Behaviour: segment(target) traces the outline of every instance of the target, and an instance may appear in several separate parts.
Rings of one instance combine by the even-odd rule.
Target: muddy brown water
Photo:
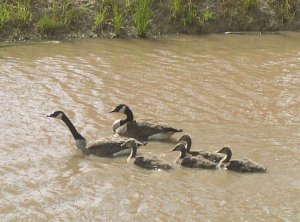
[[[201,221],[300,221],[300,215],[300,43],[300,33],[286,32],[279,35],[227,35],[175,36],[157,40],[87,40],[63,43],[53,42],[18,44],[0,48],[0,136],[1,144],[0,167],[1,186],[0,193],[0,221]],[[217,150],[226,144],[232,146],[234,158],[249,157],[268,168],[267,174],[241,174],[223,170],[194,170],[182,168],[174,163],[179,153],[170,152],[173,144],[152,142],[139,153],[157,155],[171,162],[175,169],[168,172],[144,170],[126,162],[126,158],[110,159],[83,156],[75,147],[74,141],[66,126],[58,120],[45,118],[46,114],[59,110],[65,111],[81,133],[88,139],[94,139],[111,134],[113,120],[124,116],[117,114],[108,114],[109,110],[119,103],[125,103],[130,106],[137,118],[152,118],[182,128],[193,137],[193,149]]]

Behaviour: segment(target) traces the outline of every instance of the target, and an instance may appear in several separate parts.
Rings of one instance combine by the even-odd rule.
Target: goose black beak
[[[46,115],[46,117],[53,117],[51,113],[50,115]]]
[[[118,112],[116,110],[116,109],[117,108],[113,109],[110,111],[108,112],[111,113]]]

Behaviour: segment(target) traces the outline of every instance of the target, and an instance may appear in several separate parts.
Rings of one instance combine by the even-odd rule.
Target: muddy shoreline
[[[32,0],[22,7],[16,1],[4,1],[0,6],[3,12],[7,7],[11,12],[12,18],[5,23],[0,24],[0,41],[52,40],[68,40],[86,38],[95,38],[99,37],[108,38],[120,38],[153,37],[171,34],[188,34],[221,33],[229,32],[233,34],[245,33],[250,32],[259,34],[266,33],[273,33],[279,31],[293,31],[300,30],[300,3],[295,0],[255,0],[251,1],[239,0],[208,0],[199,2],[190,0],[187,1],[181,0],[180,6],[174,6],[175,0],[162,1],[156,0],[142,0],[149,2],[149,21],[144,34],[140,34],[137,27],[137,19],[136,15],[138,10],[137,1],[131,0],[117,2],[110,0],[77,0],[73,1],[65,0]],[[16,18],[16,15],[23,14],[24,21]],[[252,3],[252,5],[246,5],[246,1]],[[100,23],[96,23],[97,18],[100,19]],[[3,13],[0,12],[0,21]]]

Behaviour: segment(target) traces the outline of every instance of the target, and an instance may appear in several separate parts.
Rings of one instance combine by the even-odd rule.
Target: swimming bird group
[[[150,170],[162,169],[163,170],[169,170],[173,168],[171,164],[155,156],[145,156],[137,155],[138,150],[141,146],[145,146],[149,141],[160,141],[169,139],[176,133],[184,132],[182,129],[173,127],[153,121],[149,119],[139,120],[135,120],[131,110],[126,104],[120,104],[110,111],[110,113],[121,113],[126,115],[126,119],[122,119],[116,120],[113,124],[113,135],[100,138],[95,141],[89,141],[81,135],[66,114],[62,111],[56,111],[46,117],[59,119],[64,122],[69,129],[76,143],[76,147],[81,150],[84,155],[93,155],[101,157],[115,157],[127,155],[129,163],[132,159],[135,165]],[[173,151],[180,151],[180,154],[176,161],[181,166],[190,168],[211,169],[218,169],[222,168],[234,171],[251,173],[256,172],[265,172],[266,168],[248,159],[238,160],[231,160],[232,155],[232,151],[230,147],[224,147],[217,152],[207,151],[191,151],[192,140],[190,134],[183,134],[178,140],[178,144],[170,150]]]

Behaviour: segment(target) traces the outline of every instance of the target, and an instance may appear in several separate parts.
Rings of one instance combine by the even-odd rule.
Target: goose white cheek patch
[[[124,106],[123,105],[119,112],[120,113],[125,113],[126,107]]]
[[[62,119],[63,115],[64,114],[60,113],[54,118],[61,119]]]

